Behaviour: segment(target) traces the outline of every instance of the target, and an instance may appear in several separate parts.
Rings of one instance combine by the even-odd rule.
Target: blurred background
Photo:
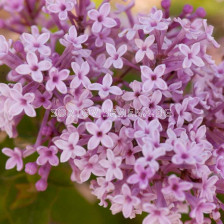
[[[5,171],[5,167],[6,157],[0,153],[0,224],[127,224],[140,224],[143,218],[142,215],[133,220],[127,220],[123,219],[122,215],[112,215],[109,209],[98,206],[98,201],[91,194],[87,184],[80,185],[72,183],[70,180],[71,171],[69,167],[64,164],[52,169],[49,179],[49,184],[48,189],[44,192],[37,192],[34,185],[39,176],[30,176],[22,172],[16,172],[15,170]],[[223,46],[224,40],[222,39],[224,35],[224,2],[221,0],[189,0],[185,1],[176,0],[172,0],[171,14],[177,17],[181,12],[184,4],[192,4],[196,10],[197,7],[204,7],[207,12],[207,18],[210,24],[215,25],[215,36],[219,43]],[[15,139],[9,139],[4,133],[0,133],[0,150],[4,147],[9,147],[13,148],[15,145],[23,148],[28,144],[33,142],[36,135],[37,135],[38,119],[31,121],[30,119],[24,118],[19,125],[18,130],[19,134],[19,138]],[[160,0],[136,0],[136,5],[133,10],[135,14],[140,11],[148,12],[152,6],[156,6],[160,7]],[[212,54],[218,64],[224,54],[223,47],[219,49],[210,49],[210,54]],[[0,34],[4,35],[8,38],[17,39],[17,35],[6,30],[0,30]],[[2,83],[7,72],[6,67],[0,66],[0,80]],[[4,18],[7,14],[0,12],[0,18]],[[101,0],[93,0],[98,6]],[[118,0],[113,0],[113,4],[122,2]],[[28,161],[32,161],[31,157]]]

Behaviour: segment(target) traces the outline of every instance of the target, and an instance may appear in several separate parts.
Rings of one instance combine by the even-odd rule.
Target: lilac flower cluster
[[[122,212],[125,218],[133,218],[138,214],[147,213],[142,224],[180,224],[182,215],[189,214],[189,220],[183,223],[188,224],[223,223],[220,212],[224,207],[217,194],[223,194],[224,172],[224,98],[223,94],[224,80],[224,62],[217,66],[206,51],[209,46],[220,47],[212,35],[213,27],[207,24],[203,7],[193,11],[193,6],[185,5],[180,15],[174,19],[169,16],[170,0],[162,0],[162,10],[153,7],[150,13],[133,15],[131,11],[135,1],[122,5],[117,5],[117,9],[112,13],[109,1],[104,0],[98,9],[88,0],[23,0],[12,0],[1,3],[2,8],[14,15],[0,23],[2,27],[20,34],[20,38],[16,41],[6,40],[4,36],[0,35],[0,61],[11,69],[7,77],[9,84],[0,83],[0,129],[6,132],[10,138],[15,138],[20,134],[15,130],[23,117],[27,116],[33,119],[39,114],[44,114],[39,123],[39,132],[35,142],[24,149],[16,148],[12,149],[6,148],[1,150],[8,158],[5,169],[17,168],[20,172],[25,166],[25,172],[31,175],[38,173],[41,179],[35,184],[38,191],[46,190],[50,170],[62,163],[68,163],[72,171],[71,180],[81,184],[91,178],[90,185],[92,192],[100,201],[100,205],[110,208],[113,214]],[[124,111],[146,109],[152,112],[158,110],[170,110],[170,116],[107,116],[113,109]],[[51,116],[51,110],[61,109],[77,112],[72,116]],[[37,160],[24,164],[23,159],[31,156]],[[79,113],[87,109],[89,113]],[[41,31],[38,26],[44,27]]]

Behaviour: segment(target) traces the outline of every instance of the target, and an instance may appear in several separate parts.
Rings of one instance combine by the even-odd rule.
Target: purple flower
[[[35,186],[39,192],[47,189],[51,168],[65,162],[71,169],[71,181],[78,183],[90,182],[91,191],[99,200],[101,206],[107,207],[111,204],[110,210],[115,214],[123,211],[124,218],[133,218],[143,212],[148,212],[142,224],[182,224],[182,216],[185,212],[190,219],[185,224],[199,224],[222,223],[221,211],[223,207],[218,194],[223,194],[224,164],[224,61],[217,66],[209,53],[211,45],[219,47],[213,36],[213,27],[208,25],[205,19],[205,11],[201,6],[194,11],[192,6],[186,4],[181,12],[175,19],[170,14],[171,0],[161,0],[161,11],[154,7],[148,15],[143,12],[133,13],[134,0],[127,4],[123,2],[113,14],[108,0],[104,0],[97,10],[92,0],[26,0],[3,0],[0,7],[10,12],[12,16],[0,20],[0,27],[17,33],[17,40],[7,40],[0,34],[0,65],[5,65],[10,70],[6,77],[7,84],[0,83],[0,131],[6,132],[9,137],[15,139],[20,136],[20,129],[24,119],[32,119],[38,111],[38,119],[34,119],[38,132],[33,145],[27,145],[21,150],[17,148],[13,150],[4,148],[2,152],[10,157],[6,163],[6,169],[16,166],[19,171],[23,166],[23,160],[29,157],[35,160],[26,164],[25,173],[32,175],[36,174],[40,176]]]
[[[203,61],[198,55],[200,51],[200,43],[194,43],[191,48],[184,44],[180,44],[179,47],[180,52],[185,56],[183,63],[183,68],[190,68],[192,65],[193,64],[199,67],[201,67],[205,65]]]
[[[66,95],[64,100],[66,109],[69,113],[66,119],[66,125],[79,122],[78,121],[78,119],[86,119],[88,116],[86,107],[87,109],[93,105],[93,101],[89,99],[89,94],[91,93],[87,90],[83,90],[78,96],[73,97],[69,95]]]
[[[77,156],[81,156],[85,155],[86,151],[84,148],[79,145],[78,146],[79,136],[78,132],[75,132],[70,134],[67,141],[66,141],[62,139],[58,139],[54,141],[54,143],[57,147],[63,151],[61,155],[60,160],[61,162],[65,162],[69,160],[70,158],[74,159]]]
[[[5,10],[11,13],[20,12],[24,9],[24,0],[13,0],[9,1],[4,1],[3,5]]]
[[[60,39],[60,43],[65,46],[69,46],[71,43],[74,47],[74,48],[78,49],[82,48],[82,44],[88,39],[88,35],[86,34],[85,34],[78,36],[77,31],[75,26],[71,26],[69,29],[68,34],[65,34],[64,39]]]
[[[34,107],[38,108],[42,106],[46,109],[49,109],[50,108],[52,104],[50,100],[52,96],[52,94],[47,91],[43,92],[45,93],[39,93],[41,92],[37,91],[35,93],[35,98],[33,102]]]
[[[109,37],[109,36],[111,32],[111,30],[106,28],[102,29],[99,33],[94,33],[95,37],[96,35],[96,39],[95,43],[96,47],[102,47],[104,44],[109,43],[114,45],[114,43],[113,39]]]
[[[150,115],[158,118],[162,118],[163,114],[163,109],[159,104],[162,98],[162,94],[160,90],[155,90],[151,96],[152,97],[145,96],[147,95],[142,95],[139,97],[140,103],[141,103],[143,107],[142,110],[148,112],[146,111],[150,112]]]
[[[214,201],[215,191],[216,193],[216,188],[215,184],[216,184],[219,178],[216,176],[211,176],[209,179],[205,174],[202,178],[202,184],[200,196],[202,198],[204,198],[210,202],[213,202]]]
[[[177,127],[181,127],[183,125],[185,120],[189,122],[192,121],[192,115],[191,113],[187,111],[188,106],[188,102],[185,98],[185,100],[183,100],[182,104],[176,103],[175,105],[171,105],[171,109],[172,115],[170,118],[170,122],[171,124],[173,119],[174,119],[177,126]]]
[[[68,12],[72,10],[74,8],[75,2],[74,0],[58,0],[54,1],[52,0],[48,0],[46,1],[47,5],[47,9],[52,13],[54,13],[58,14],[59,19],[62,20],[66,20],[68,16]]]
[[[184,181],[180,181],[180,178],[179,178],[174,175],[170,175],[168,179],[168,186],[162,189],[163,194],[167,194],[167,195],[171,194],[172,195],[179,201],[184,201],[185,199],[185,195],[184,191],[188,191],[193,187],[192,183],[191,183]]]
[[[154,223],[163,224],[172,224],[168,218],[169,210],[168,208],[161,208],[154,206],[156,205],[150,204],[144,204],[143,207],[144,211],[148,212],[150,214],[143,220],[143,224],[150,224]]]
[[[99,95],[102,99],[106,98],[109,94],[110,93],[114,95],[122,95],[122,91],[119,87],[115,86],[111,86],[113,81],[112,76],[110,74],[106,74],[103,79],[102,84],[96,83],[89,85],[89,89],[91,90],[95,90],[99,91]]]
[[[135,131],[134,136],[136,139],[146,137],[153,132],[153,130],[157,129],[158,130],[160,126],[160,124],[157,119],[151,120],[153,121],[148,122],[139,118],[137,121],[138,129]]]
[[[192,39],[197,39],[200,35],[202,32],[200,28],[202,27],[202,19],[195,19],[192,23],[189,19],[183,18],[185,19],[178,18],[176,19],[174,19],[174,21],[180,23],[180,24],[184,31],[184,35],[185,34],[187,38]]]
[[[96,188],[94,188],[94,192],[92,192],[96,195],[98,199],[102,199],[105,194],[114,190],[114,184],[110,181],[106,181],[106,179],[102,177],[98,177],[100,178],[97,178],[97,183],[98,187]],[[101,202],[101,205],[105,204],[104,203],[103,199]]]
[[[204,214],[208,214],[212,212],[216,207],[214,203],[208,202],[207,203],[205,199],[200,199],[197,204],[194,208],[190,213],[190,216],[193,218],[195,218],[198,224],[204,224]]]
[[[6,55],[8,54],[9,46],[4,36],[0,35],[0,59],[1,59]]]
[[[103,122],[99,125],[95,124],[96,123],[88,122],[86,123],[86,127],[87,131],[93,136],[89,139],[88,144],[88,146],[87,146],[89,150],[95,149],[100,143],[101,142],[103,146],[110,148],[112,148],[114,144],[113,143],[112,139],[107,134],[110,130],[112,127],[112,122],[109,120]]]
[[[144,168],[143,164],[140,164],[136,163],[135,166],[135,170],[136,174],[131,175],[127,180],[128,183],[133,184],[138,184],[141,190],[142,189],[146,189],[149,185],[148,186],[149,179],[153,177],[155,173],[151,168]]]
[[[91,20],[95,21],[92,26],[92,30],[94,33],[98,33],[102,30],[103,26],[109,28],[111,28],[117,25],[117,22],[113,19],[108,17],[108,16],[110,12],[111,8],[109,3],[105,3],[100,7],[99,11],[93,9],[89,11],[88,10],[88,15]]]
[[[224,177],[224,157],[223,156],[219,156],[217,159],[215,167],[218,174],[219,173],[222,177],[223,179]]]
[[[184,164],[182,163],[190,164],[192,165],[196,163],[198,158],[200,157],[200,150],[201,150],[200,146],[195,144],[196,143],[189,143],[185,144],[180,140],[178,139],[175,144],[174,146],[174,150],[176,154],[172,157],[172,162],[176,164]]]
[[[207,38],[214,46],[214,47],[219,48],[220,46],[216,41],[214,37],[212,36],[214,28],[213,26],[207,24],[207,20],[204,19],[203,22],[203,24]]]
[[[35,186],[38,191],[45,191],[46,190],[48,185],[46,180],[42,179],[40,179],[40,180],[36,182]]]
[[[99,162],[101,166],[105,168],[107,170],[106,173],[106,180],[109,181],[111,181],[115,176],[115,178],[120,180],[123,179],[123,174],[120,168],[119,168],[121,164],[122,160],[122,158],[120,157],[115,157],[113,151],[109,149],[107,151],[107,160],[105,159],[103,159]]]
[[[143,29],[146,35],[147,34],[148,34],[155,30],[166,30],[168,28],[168,24],[167,23],[163,18],[163,12],[160,10],[153,9],[150,15],[151,16],[145,17],[140,17],[139,20],[140,24],[142,24]]]
[[[35,95],[32,93],[27,93],[23,95],[22,92],[22,87],[20,84],[20,88],[16,90],[17,89],[12,89],[10,92],[10,94],[14,102],[10,107],[9,110],[9,114],[12,114],[10,115],[15,116],[21,114],[24,110],[25,114],[26,114],[31,117],[35,117],[36,115],[36,113],[33,107],[32,102],[34,101]]]
[[[37,162],[30,162],[26,164],[25,168],[25,172],[28,174],[33,175],[37,173],[38,167],[36,163]]]
[[[49,72],[49,79],[46,84],[46,89],[50,92],[52,92],[56,87],[57,89],[57,90],[63,94],[66,94],[67,92],[67,87],[63,81],[67,79],[69,75],[70,71],[66,69],[64,69],[60,71],[57,68],[53,67]]]
[[[35,53],[31,52],[28,52],[26,57],[27,63],[28,64],[24,64],[20,65],[16,68],[16,72],[17,72],[22,75],[27,75],[31,74],[32,79],[37,82],[42,82],[43,80],[43,73],[41,72],[49,70],[51,68],[52,64],[50,61],[46,60],[45,60],[38,62],[38,59]]]
[[[121,189],[121,193],[123,194],[117,195],[112,199],[113,201],[114,202],[121,205],[122,207],[122,211],[125,218],[129,218],[130,217],[132,213],[134,208],[135,208],[140,204],[140,200],[135,196],[133,196],[131,191],[128,185],[127,184],[123,184]]]
[[[98,107],[93,106],[93,107],[88,108],[88,111],[91,116],[95,118],[98,118],[97,123],[100,123],[106,120],[112,120],[112,121],[116,118],[116,114],[113,113],[113,102],[109,99],[108,99],[104,101],[102,105],[101,109]]]
[[[164,74],[166,68],[165,64],[164,64],[157,66],[153,71],[147,66],[141,66],[141,77],[143,82],[143,86],[142,88],[144,92],[148,92],[150,91],[155,87],[162,90],[166,90],[167,89],[167,85],[165,81],[161,78]]]
[[[41,165],[46,165],[44,164],[48,163],[53,166],[57,166],[59,164],[59,160],[56,154],[58,153],[58,149],[54,146],[50,146],[49,148],[44,146],[39,146],[37,149],[37,151],[39,155],[38,159],[37,160],[37,164],[43,166]]]
[[[135,42],[137,46],[140,49],[136,52],[135,59],[137,63],[138,63],[143,60],[143,59],[145,56],[146,55],[149,60],[153,60],[154,58],[154,54],[150,47],[151,47],[155,40],[155,39],[154,35],[152,35],[148,36],[145,40],[146,41],[144,41],[140,39],[135,39]]]
[[[89,88],[88,87],[91,83],[87,75],[89,73],[90,69],[88,62],[86,62],[86,61],[82,63],[81,66],[77,63],[76,62],[72,62],[71,66],[76,75],[75,76],[71,82],[70,87],[73,88],[77,88],[82,84],[85,88]]]
[[[104,65],[105,68],[109,68],[113,63],[114,68],[117,68],[121,69],[123,66],[123,62],[121,57],[126,53],[127,49],[127,45],[121,45],[118,49],[117,51],[115,47],[114,46],[114,45],[107,43],[106,46],[107,53],[111,56],[108,58],[107,59]]]
[[[17,171],[21,171],[23,168],[22,152],[19,148],[15,147],[17,148],[14,148],[14,150],[12,150],[8,148],[4,148],[2,149],[2,153],[9,157],[11,157],[7,160],[5,168],[8,170],[9,169],[13,169],[11,168],[17,167]]]
[[[45,45],[48,41],[50,38],[50,34],[49,32],[45,32],[39,35],[32,35],[28,33],[23,33],[22,38],[25,44],[25,49],[27,52],[32,51],[30,52],[35,52],[36,50],[41,54],[45,56],[49,56],[51,53],[51,49],[47,46]]]
[[[134,92],[125,92],[122,97],[123,100],[128,101],[133,101],[133,107],[137,110],[139,110],[142,106],[141,102],[140,101],[140,96],[144,95],[144,93],[142,91],[142,83],[135,80],[136,81],[134,81],[129,85],[133,91]]]
[[[122,149],[123,149],[121,154],[125,157],[125,163],[129,165],[134,165],[136,160],[136,158],[135,160],[136,156],[135,154],[139,152],[141,152],[141,148],[138,146],[133,147],[133,146],[131,143],[128,147],[124,147],[127,145],[124,145]],[[127,144],[126,141],[125,143]]]
[[[96,155],[92,155],[86,162],[85,159],[81,160],[75,160],[74,163],[78,166],[81,171],[82,169],[82,171],[80,175],[81,182],[85,182],[86,181],[90,178],[92,172],[95,176],[104,176],[105,174],[105,172],[101,165],[99,163],[100,160],[98,156]]]
[[[149,142],[143,146],[142,151],[144,157],[139,158],[136,162],[136,164],[140,164],[142,165],[149,166],[152,170],[157,171],[159,170],[159,163],[157,161],[158,158],[164,155],[165,155],[165,150],[162,148],[160,148],[154,149],[151,143]]]

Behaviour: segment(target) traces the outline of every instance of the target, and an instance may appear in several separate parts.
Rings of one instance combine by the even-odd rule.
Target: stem
[[[138,71],[140,71],[140,68],[127,60],[128,59],[123,58],[123,60],[124,64],[133,68],[137,70]]]
[[[132,28],[134,25],[134,20],[131,12],[130,9],[128,10],[126,10],[126,14],[128,18],[129,22]]]
[[[34,148],[38,147],[41,143],[42,137],[42,131],[48,120],[49,114],[50,114],[50,110],[46,110],[42,121],[38,135],[36,141],[34,145]]]
[[[178,43],[184,39],[185,35],[185,31],[183,30],[181,30],[178,34],[174,41],[173,42],[165,52],[165,55],[167,55]]]

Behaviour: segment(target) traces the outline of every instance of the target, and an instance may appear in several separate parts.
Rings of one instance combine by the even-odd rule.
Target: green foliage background
[[[123,219],[122,215],[112,215],[108,208],[103,208],[97,205],[97,201],[90,203],[77,189],[77,185],[74,185],[70,180],[71,171],[68,166],[64,165],[52,169],[49,179],[49,184],[48,189],[44,192],[37,192],[34,185],[38,178],[38,176],[31,176],[27,175],[23,172],[18,173],[15,170],[5,171],[4,167],[7,158],[2,154],[0,152],[0,224],[127,224],[136,224],[141,223],[142,217],[140,216],[133,220],[127,220]],[[196,7],[203,6],[207,11],[209,21],[216,26],[216,36],[223,35],[224,9],[224,2],[218,3],[214,0],[189,0],[187,1],[173,0],[172,11],[172,15],[178,15],[185,3],[192,4]],[[28,142],[34,142],[37,131],[38,119],[34,120],[24,119],[19,126],[19,138],[17,141],[7,138],[0,143],[0,150],[4,147],[12,147],[16,144],[24,145]],[[8,69],[1,65],[0,72],[0,81],[3,82]],[[101,1],[97,0],[95,4],[99,5]],[[32,157],[28,159],[32,161]]]

